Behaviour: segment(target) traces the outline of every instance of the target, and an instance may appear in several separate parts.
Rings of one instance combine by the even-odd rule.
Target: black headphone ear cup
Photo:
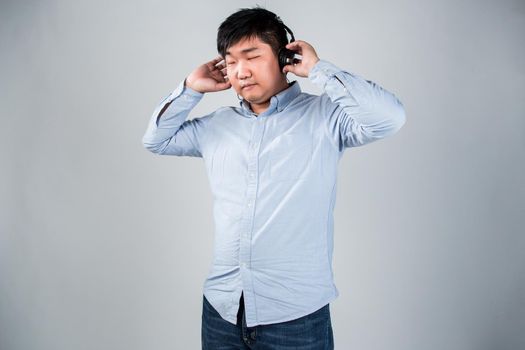
[[[278,60],[280,69],[282,72],[282,70],[286,64],[286,53],[284,52],[284,48],[280,48],[278,54]]]
[[[295,55],[295,52],[286,48],[280,48],[278,56],[281,72],[285,65],[290,64],[292,63]]]

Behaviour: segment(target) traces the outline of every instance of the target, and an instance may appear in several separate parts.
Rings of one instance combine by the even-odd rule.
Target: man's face
[[[236,92],[247,100],[251,105],[253,110],[257,113],[256,109],[268,104],[271,97],[288,86],[286,80],[285,76],[280,70],[277,58],[269,45],[257,38],[251,38],[249,39],[243,39],[227,49],[225,57],[227,73],[228,78]]]

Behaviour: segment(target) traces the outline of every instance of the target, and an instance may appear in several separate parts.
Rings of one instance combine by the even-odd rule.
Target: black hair
[[[228,48],[244,39],[258,38],[262,41],[271,46],[273,52],[277,57],[280,48],[284,47],[288,42],[287,32],[281,19],[274,13],[257,5],[256,7],[250,8],[243,8],[232,14],[224,20],[218,29],[217,38],[217,51],[224,59]]]

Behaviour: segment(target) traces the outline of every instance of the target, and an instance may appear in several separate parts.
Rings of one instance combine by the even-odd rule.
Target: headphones
[[[296,53],[295,51],[290,50],[285,47],[281,47],[278,51],[278,59],[279,65],[281,72],[285,65],[292,64],[297,62],[300,61],[294,58],[294,57]],[[285,31],[289,33],[291,37],[291,39],[288,43],[295,41],[295,39],[293,33],[282,21],[279,16],[276,16],[276,19],[285,30]]]

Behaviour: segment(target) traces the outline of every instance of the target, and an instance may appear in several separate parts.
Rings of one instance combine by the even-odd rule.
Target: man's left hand
[[[300,62],[294,64],[290,64],[286,65],[283,69],[283,73],[290,72],[300,77],[308,77],[309,73],[312,68],[319,60],[319,58],[314,48],[308,43],[304,41],[300,40],[296,40],[286,45],[286,48],[296,52],[303,57]]]

